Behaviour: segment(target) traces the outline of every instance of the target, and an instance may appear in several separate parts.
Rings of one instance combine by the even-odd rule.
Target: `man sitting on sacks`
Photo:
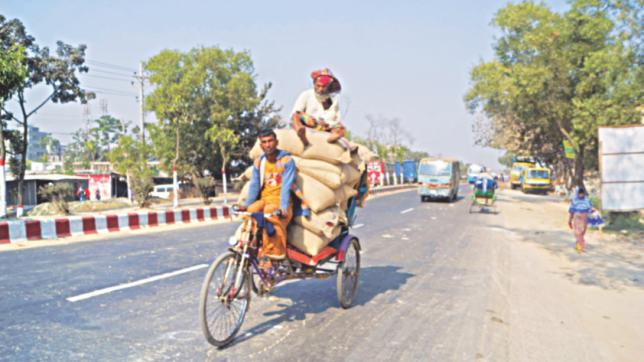
[[[252,176],[250,180],[248,196],[243,205],[239,206],[240,210],[253,213],[258,212],[269,214],[279,210],[281,214],[277,217],[271,217],[266,220],[275,226],[273,235],[269,235],[268,228],[263,229],[263,245],[259,255],[261,268],[271,268],[270,259],[284,259],[286,252],[286,229],[292,217],[291,190],[295,188],[294,182],[296,175],[295,164],[289,153],[278,149],[278,142],[275,132],[270,129],[260,131],[258,138],[264,154],[254,160]]]
[[[314,71],[310,74],[313,81],[314,87],[301,93],[296,102],[292,112],[292,125],[305,146],[309,144],[306,135],[306,127],[331,133],[328,139],[328,143],[338,142],[346,149],[352,148],[348,141],[343,138],[345,134],[345,129],[340,120],[340,114],[337,95],[341,90],[341,86],[339,81],[328,68]]]

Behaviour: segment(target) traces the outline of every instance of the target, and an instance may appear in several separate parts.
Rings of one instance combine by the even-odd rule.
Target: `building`
[[[28,137],[27,160],[41,162],[46,160],[51,161],[62,161],[61,154],[62,156],[62,149],[60,143],[55,140],[51,137],[51,133],[40,131],[39,127],[32,126],[28,126]],[[48,136],[52,142],[43,143],[43,140]]]

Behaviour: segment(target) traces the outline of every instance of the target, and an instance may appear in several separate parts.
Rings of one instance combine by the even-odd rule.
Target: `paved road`
[[[199,269],[145,284],[70,303],[66,298],[211,262],[217,254],[225,250],[226,240],[237,224],[212,225],[91,242],[0,253],[0,360],[151,360],[284,360],[400,360],[471,360],[493,356],[504,360],[502,321],[494,321],[494,311],[486,307],[492,294],[497,295],[505,282],[493,270],[504,258],[493,245],[495,234],[490,226],[502,215],[467,214],[467,198],[451,204],[441,202],[421,204],[415,190],[370,200],[360,214],[358,224],[365,225],[354,230],[365,248],[357,304],[347,311],[338,307],[334,280],[298,281],[279,286],[270,298],[254,298],[247,318],[235,343],[221,351],[207,344],[200,333],[197,311],[199,290],[206,269]],[[464,186],[461,194],[468,194]]]

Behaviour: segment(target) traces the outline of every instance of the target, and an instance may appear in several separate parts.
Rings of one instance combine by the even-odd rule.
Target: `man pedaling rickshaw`
[[[250,183],[248,197],[243,205],[238,206],[239,210],[254,213],[272,214],[279,211],[276,215],[257,222],[263,229],[263,245],[259,253],[260,267],[266,269],[271,267],[271,260],[280,260],[286,257],[286,245],[287,227],[293,215],[293,207],[291,197],[291,191],[295,188],[294,184],[296,173],[295,164],[289,153],[277,148],[278,142],[275,132],[270,129],[260,131],[258,136],[263,153],[253,164],[253,171]],[[307,213],[305,205],[303,214]],[[272,225],[265,224],[267,222]]]
[[[491,198],[495,195],[495,190],[498,186],[495,178],[490,175],[484,168],[476,180],[474,186],[475,197],[487,198]]]

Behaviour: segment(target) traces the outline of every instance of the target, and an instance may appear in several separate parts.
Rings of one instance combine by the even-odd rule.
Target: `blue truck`
[[[386,164],[388,172],[394,172],[399,181],[402,174],[403,183],[413,183],[417,182],[417,174],[418,162],[414,160],[405,160],[401,162],[397,161],[394,163],[390,163]]]

